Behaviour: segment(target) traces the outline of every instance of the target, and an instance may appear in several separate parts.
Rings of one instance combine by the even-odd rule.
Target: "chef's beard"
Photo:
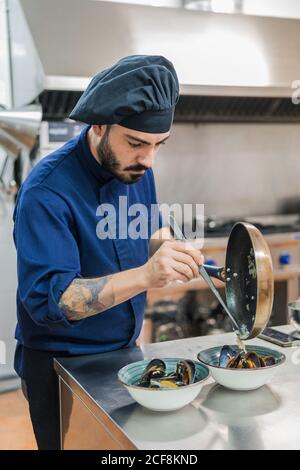
[[[117,179],[126,184],[132,184],[137,182],[143,175],[143,174],[138,175],[130,173],[130,171],[140,171],[148,169],[141,165],[133,165],[125,168],[121,171],[121,164],[116,155],[113,151],[110,144],[109,139],[109,134],[110,128],[108,126],[100,142],[96,148],[99,161],[104,169],[105,169],[115,176]]]

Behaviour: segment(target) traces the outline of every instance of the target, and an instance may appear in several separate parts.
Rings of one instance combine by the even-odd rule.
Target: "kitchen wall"
[[[15,301],[16,289],[16,257],[12,237],[12,218],[13,204],[7,198],[1,190],[0,193],[0,392],[9,389],[14,388],[17,384],[13,367],[13,359],[15,346],[14,333],[16,321],[16,305]],[[6,23],[5,12],[5,0],[0,0],[0,105],[8,107],[11,103],[8,60]],[[12,170],[12,161],[9,161],[4,178],[6,184],[11,180]],[[0,149],[0,173],[6,156],[5,152]]]
[[[174,124],[170,140],[162,147],[156,159],[155,170],[158,198],[159,202],[175,203],[173,202],[205,204],[205,215],[230,216],[237,217],[245,215],[260,215],[281,212],[283,201],[290,201],[296,198],[299,202],[298,206],[300,210],[300,124],[213,124],[196,125],[186,124]]]
[[[15,373],[13,368],[13,364],[15,345],[14,334],[16,322],[16,287],[17,283],[16,276],[16,255],[12,237],[13,224],[12,222],[13,204],[11,199],[6,196],[4,192],[0,189],[0,391],[13,389],[18,383],[15,379]],[[12,171],[12,161],[10,160],[3,178],[7,185],[11,179]],[[0,174],[6,154],[0,149]]]
[[[10,103],[10,82],[9,78],[8,55],[7,29],[7,25],[5,11],[6,6],[5,4],[5,0],[0,0],[0,106],[8,106]]]
[[[5,360],[6,364],[2,364],[2,355],[0,358],[0,381],[4,378],[7,379],[14,375],[13,364],[13,359],[15,346],[14,333],[16,322],[16,256],[12,238],[12,217],[13,205],[8,203],[4,203],[0,192],[0,282],[0,343],[1,353],[4,343],[6,355]],[[3,384],[0,383],[0,392]]]
[[[12,237],[13,223],[12,224],[13,204],[11,198],[8,198],[0,189],[0,391],[13,389],[19,383],[15,379],[15,373],[13,367],[15,345],[14,334],[16,322],[16,288],[17,284],[16,273],[16,255]],[[4,179],[6,184],[11,180],[12,168],[12,161],[9,161]],[[5,154],[0,150],[0,173],[4,160]]]

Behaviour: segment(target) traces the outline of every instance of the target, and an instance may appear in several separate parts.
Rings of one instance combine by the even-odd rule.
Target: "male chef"
[[[162,287],[173,281],[188,281],[198,276],[198,267],[203,261],[201,252],[171,238],[169,232],[166,240],[150,258],[150,250],[167,229],[163,227],[160,218],[157,229],[153,234],[151,206],[157,205],[152,167],[158,150],[169,138],[175,107],[179,94],[178,78],[171,62],[160,56],[135,55],[123,58],[94,77],[71,113],[70,118],[87,124],[80,135],[40,161],[32,170],[19,191],[14,216],[14,239],[17,251],[18,282],[15,368],[22,380],[24,393],[27,397],[34,431],[39,449],[60,449],[59,414],[57,377],[53,369],[53,357],[101,353],[134,346],[142,325],[146,294],[149,288]],[[119,208],[120,200],[126,201],[129,211],[136,203],[149,210],[143,220],[148,229],[148,237],[124,236],[119,234],[120,222]],[[106,235],[101,221],[110,207],[115,209],[116,221],[110,219]],[[132,221],[132,216],[128,215],[127,223]]]

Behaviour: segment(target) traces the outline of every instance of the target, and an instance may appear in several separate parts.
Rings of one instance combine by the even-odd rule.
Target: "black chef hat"
[[[89,124],[102,125],[118,124],[127,128],[150,133],[163,133],[168,132],[172,124],[175,106],[179,96],[179,85],[177,75],[172,63],[162,56],[142,55],[134,55],[123,58],[111,67],[101,72],[94,77],[70,114],[69,118]]]

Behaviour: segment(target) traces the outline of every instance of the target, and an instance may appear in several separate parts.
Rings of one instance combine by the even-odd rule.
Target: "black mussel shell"
[[[249,352],[248,351],[245,358],[247,366],[246,368],[260,368],[261,366],[260,358],[256,352],[252,351]]]
[[[224,345],[221,350],[220,352],[219,361],[219,367],[221,367],[226,368],[229,361],[231,359],[237,355],[236,351],[233,350],[230,346],[226,345]]]
[[[272,356],[263,356],[260,358],[263,365],[262,366],[262,367],[266,367],[271,366],[276,364],[276,361],[274,357]]]
[[[258,368],[261,367],[260,359],[258,355],[254,352],[253,351],[247,352],[242,351],[239,353],[234,357],[230,359],[227,365],[227,368],[248,369]]]
[[[245,358],[245,353],[242,351],[238,353],[235,353],[235,356],[231,357],[228,362],[226,366],[226,368],[230,368],[232,369],[239,368],[243,368],[243,362]]]
[[[177,362],[176,373],[178,380],[179,381],[186,385],[192,384],[194,381],[196,368],[194,362],[190,360],[182,360]]]
[[[230,358],[227,364],[226,368],[248,369],[252,369],[264,367],[273,365],[277,362],[273,356],[259,356],[256,352],[252,351],[247,352],[241,351],[237,355]]]
[[[159,359],[152,359],[147,365],[140,379],[139,384],[141,386],[145,387],[149,387],[151,378],[156,378],[156,379],[164,376],[165,375],[166,367],[165,362]]]

